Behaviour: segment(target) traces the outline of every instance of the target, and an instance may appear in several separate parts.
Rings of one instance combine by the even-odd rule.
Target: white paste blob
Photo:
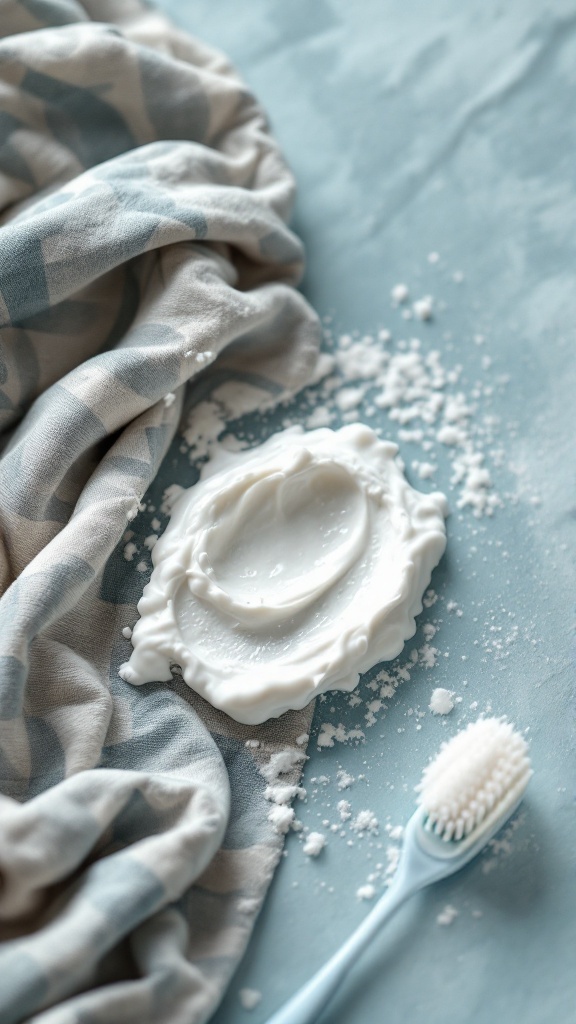
[[[370,428],[356,423],[336,431],[321,429],[306,433],[295,427],[277,434],[257,448],[239,453],[221,452],[204,468],[200,482],[182,494],[173,507],[171,523],[152,551],[154,571],[138,606],[140,617],[131,635],[134,652],[119,672],[126,681],[137,684],[171,678],[170,664],[179,664],[185,683],[237,720],[251,725],[304,706],[316,695],[330,689],[353,690],[360,674],[379,661],[395,658],[415,629],[414,617],[422,610],[421,597],[445,548],[446,499],[439,493],[424,495],[410,487],[396,462],[397,446],[380,440]]]

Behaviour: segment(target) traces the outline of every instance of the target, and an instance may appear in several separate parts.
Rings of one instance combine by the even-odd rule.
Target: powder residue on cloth
[[[303,750],[295,747],[286,747],[272,753],[266,762],[259,764],[260,772],[268,783],[264,791],[264,798],[272,804],[268,812],[268,820],[276,833],[284,836],[291,828],[297,830],[300,826],[297,822],[295,810],[290,805],[296,797],[304,799],[307,792],[296,782],[287,782],[286,775],[290,778],[299,777],[303,764],[308,759]],[[247,741],[253,743],[258,741]]]
[[[275,831],[280,834],[286,834],[295,820],[295,811],[291,808],[284,805],[275,804],[270,810],[268,814],[268,820],[272,825]]]

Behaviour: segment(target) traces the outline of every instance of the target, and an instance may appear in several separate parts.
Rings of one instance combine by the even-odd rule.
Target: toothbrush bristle
[[[524,789],[532,773],[526,740],[504,719],[484,718],[472,723],[444,744],[435,758],[424,770],[421,782],[416,788],[419,794],[418,803],[423,807],[426,817],[426,828],[444,839],[457,841],[469,835],[498,804],[512,807]]]

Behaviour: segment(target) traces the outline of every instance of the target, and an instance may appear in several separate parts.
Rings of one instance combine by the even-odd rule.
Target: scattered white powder
[[[313,407],[307,415],[298,414],[298,422],[304,421],[308,429],[332,425],[337,414],[345,422],[358,418],[366,421],[380,409],[386,410],[391,421],[396,422],[398,440],[420,445],[423,451],[435,456],[434,446],[440,444],[451,465],[450,487],[457,491],[456,504],[457,509],[469,508],[476,517],[491,515],[503,502],[495,492],[482,445],[490,439],[490,417],[477,417],[479,401],[491,391],[481,382],[471,389],[470,397],[455,389],[463,370],[459,364],[445,370],[440,351],[433,349],[426,351],[418,338],[398,339],[393,350],[387,347],[392,335],[388,329],[382,329],[374,335],[343,334],[335,339],[335,354],[322,353],[314,378]],[[183,434],[191,460],[207,457],[218,444],[224,446],[225,421],[257,408],[264,411],[280,401],[263,390],[244,383],[231,381],[216,388],[209,399],[192,409]],[[432,296],[425,296],[413,303],[416,318],[427,319],[433,314]],[[434,457],[417,460],[420,479],[431,479],[439,467]],[[398,284],[392,290],[393,305],[399,306],[409,298],[408,285]],[[483,335],[474,335],[476,344],[484,343]],[[214,357],[214,352],[200,354],[207,359]],[[289,414],[283,424],[288,427],[292,423]],[[242,447],[249,442],[236,440]],[[497,453],[489,451],[495,461]]]
[[[212,393],[211,398],[221,409],[221,414],[225,422],[232,420],[257,409],[263,411],[277,405],[283,399],[291,398],[292,394],[286,391],[280,396],[273,396],[264,388],[248,382],[229,379],[218,385]],[[334,357],[321,354],[316,368],[317,372],[321,364],[333,365]]]
[[[335,741],[343,743],[352,740],[360,741],[364,739],[365,735],[363,731],[357,728],[346,730],[342,724],[335,726],[329,723],[323,723],[320,728],[320,732],[317,738],[317,745],[320,747],[333,747]]]
[[[352,817],[351,805],[349,801],[343,799],[338,802],[337,808],[341,821],[344,822],[348,820]]]
[[[309,739],[309,733],[303,733],[296,738],[296,745],[303,746],[307,744]]]
[[[429,263],[433,265],[438,263],[440,258],[438,253],[434,251],[429,253],[427,258]]]
[[[423,444],[425,435],[423,430],[418,428],[414,429],[410,429],[400,428],[398,431],[399,440],[417,444]]]
[[[176,396],[173,392],[169,392],[164,398],[163,400],[166,407],[169,407],[175,402]]]
[[[325,775],[321,775],[317,777],[312,777],[310,781],[313,783],[317,783],[325,787],[330,781],[330,777]]]
[[[452,424],[446,424],[439,428],[436,433],[436,440],[447,446],[454,446],[464,444],[466,441],[466,432],[459,426]]]
[[[413,307],[414,314],[421,320],[428,320],[432,317],[433,311],[433,301],[431,296],[425,296],[425,297],[414,302]]]
[[[264,778],[271,783],[275,782],[280,775],[290,773],[295,767],[300,767],[307,757],[302,751],[291,748],[286,748],[274,753],[267,764],[260,767],[260,771]]]
[[[431,479],[439,467],[431,462],[421,462],[415,459],[412,464],[417,473],[419,478],[423,480],[427,479]]]
[[[353,776],[344,770],[342,769],[337,771],[337,780],[338,778],[337,787],[339,791],[349,788],[354,784],[355,780],[354,776]]]
[[[303,845],[303,852],[309,856],[317,857],[324,848],[326,844],[326,837],[321,833],[313,831],[309,833]]]
[[[409,294],[409,290],[407,286],[403,283],[399,283],[392,288],[391,292],[391,296],[392,300],[395,304],[399,304],[404,302],[408,300]]]
[[[161,527],[161,523],[157,518],[153,518],[151,521],[151,526],[154,531],[157,532],[159,531]]]
[[[248,1011],[252,1010],[258,1006],[262,998],[262,993],[258,990],[247,988],[242,988],[238,994],[239,1000],[243,1008]]]
[[[430,701],[429,707],[434,715],[447,715],[454,709],[454,693],[446,688],[438,687],[433,690]]]
[[[459,912],[453,905],[447,904],[437,916],[436,920],[439,925],[444,926],[448,926],[452,924]]]
[[[378,830],[378,820],[372,811],[368,810],[361,810],[356,816],[350,827],[354,831],[360,834],[367,833],[376,834]]]
[[[189,412],[186,427],[183,432],[183,437],[189,447],[189,459],[193,461],[206,457],[226,427],[226,415],[222,406],[214,401],[202,401]]]
[[[491,514],[494,508],[501,503],[498,497],[487,492],[491,485],[490,471],[481,465],[485,457],[480,453],[475,453],[467,453],[455,462],[453,480],[457,483],[463,481],[462,491],[456,505],[459,509],[469,506],[479,518],[484,513]]]
[[[330,426],[334,418],[334,414],[326,406],[318,405],[312,411],[306,419],[306,426],[308,430]]]
[[[153,549],[159,538],[157,534],[151,534],[144,539],[144,546],[150,551]]]
[[[370,337],[367,341],[355,343],[348,348],[340,349],[336,355],[336,364],[343,378],[347,381],[369,380],[374,378],[381,373],[387,361],[387,356],[381,348],[373,344],[373,340]]]
[[[167,515],[171,514],[172,507],[184,491],[184,489],[181,485],[173,484],[165,489],[160,509],[161,512]]]
[[[437,663],[439,653],[437,648],[426,643],[418,650],[420,663],[427,669],[433,668]]]
[[[268,814],[268,820],[272,825],[275,831],[280,834],[287,833],[295,818],[295,813],[293,809],[280,804],[274,804],[271,808]]]
[[[288,747],[272,754],[268,763],[259,766],[261,773],[269,783],[264,792],[265,798],[273,804],[268,814],[268,820],[278,834],[285,834],[292,826],[297,828],[294,810],[287,806],[296,796],[302,798],[306,795],[306,791],[296,784],[292,785],[278,780],[282,776],[300,768],[307,757],[303,751]]]
[[[357,888],[356,894],[357,898],[363,900],[372,900],[376,894],[376,889],[374,885],[370,884],[366,884]]]
[[[398,842],[402,840],[404,833],[404,826],[400,825],[392,826],[388,825],[386,828],[386,831],[391,840]]]
[[[131,627],[127,626],[122,629],[122,634],[124,638],[129,639],[130,639],[132,635],[132,631]]]
[[[502,501],[493,491],[491,476],[484,463],[485,457],[478,445],[480,431],[472,429],[471,418],[476,408],[462,393],[448,390],[459,381],[461,367],[457,366],[448,371],[443,368],[440,352],[435,350],[424,352],[418,338],[397,342],[395,352],[384,348],[379,337],[365,336],[354,341],[350,335],[342,335],[336,342],[336,375],[324,381],[322,387],[325,404],[319,403],[320,393],[306,425],[327,425],[332,422],[335,408],[339,407],[344,419],[353,414],[368,420],[377,408],[387,410],[389,418],[399,424],[398,439],[421,445],[424,451],[430,451],[439,442],[451,453],[452,469],[451,486],[460,488],[458,508],[470,507],[476,516],[491,515]],[[417,303],[417,309],[426,316],[432,309],[431,300],[427,297]],[[420,460],[424,479],[433,473],[429,467],[437,465],[429,460]],[[348,386],[354,381],[362,381],[362,389],[352,389]]]
[[[244,450],[249,447],[249,443],[245,440],[241,439],[230,433],[226,433],[220,437],[218,442],[223,449],[232,452],[236,452]]]
[[[141,573],[143,573],[147,571],[149,567],[148,566],[146,562],[142,561],[140,561],[136,566],[137,571]]]
[[[137,546],[133,542],[129,542],[124,548],[123,554],[126,561],[132,561],[134,556],[137,551]]]
[[[280,805],[285,805],[291,803],[293,799],[297,796],[302,800],[306,795],[306,790],[299,786],[282,783],[266,787],[264,794],[265,799]]]
[[[344,387],[339,390],[335,397],[335,404],[343,413],[353,409],[356,409],[363,399],[365,394],[365,389],[361,387]]]

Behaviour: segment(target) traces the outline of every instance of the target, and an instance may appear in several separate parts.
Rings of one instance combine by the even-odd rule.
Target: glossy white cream
[[[173,508],[170,524],[152,551],[154,570],[138,606],[140,617],[132,632],[133,653],[119,674],[133,684],[171,679],[171,665],[179,665],[186,684],[239,722],[254,724],[304,706],[317,694],[334,689],[353,690],[360,674],[380,661],[395,658],[415,631],[415,616],[422,610],[421,597],[445,548],[446,499],[439,493],[423,495],[409,486],[396,460],[397,445],[381,441],[369,427],[357,423],[338,430],[320,429],[306,433],[296,428],[279,433],[257,448],[241,453],[221,452],[204,467],[200,482],[182,494]]]

